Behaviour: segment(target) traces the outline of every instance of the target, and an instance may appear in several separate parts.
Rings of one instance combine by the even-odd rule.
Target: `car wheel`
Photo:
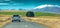
[[[14,22],[13,19],[12,22]]]
[[[20,19],[19,22],[21,22]]]

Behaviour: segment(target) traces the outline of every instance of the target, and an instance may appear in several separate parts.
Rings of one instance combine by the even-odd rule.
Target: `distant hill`
[[[35,11],[35,12],[50,12],[50,13],[60,13],[60,6],[43,6],[42,8],[41,6],[37,7],[31,11]],[[40,8],[39,8],[40,7]]]

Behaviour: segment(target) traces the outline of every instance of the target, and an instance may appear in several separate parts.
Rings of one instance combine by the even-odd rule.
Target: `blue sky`
[[[40,5],[44,5],[44,4],[60,5],[60,0],[0,0],[0,8],[2,8],[2,9],[4,8],[5,10],[6,8],[12,9],[12,8],[16,8],[16,9],[21,8],[21,9],[32,9],[38,6],[40,6]],[[3,8],[2,7],[3,7]]]

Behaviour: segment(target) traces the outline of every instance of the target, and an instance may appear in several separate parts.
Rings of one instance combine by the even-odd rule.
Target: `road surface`
[[[1,28],[49,28],[47,26],[40,24],[39,24],[32,22],[13,22],[11,23],[6,25]]]

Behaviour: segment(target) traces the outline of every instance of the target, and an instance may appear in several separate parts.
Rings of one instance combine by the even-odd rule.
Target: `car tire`
[[[21,22],[20,19],[19,22]]]
[[[13,19],[12,22],[14,22]]]

